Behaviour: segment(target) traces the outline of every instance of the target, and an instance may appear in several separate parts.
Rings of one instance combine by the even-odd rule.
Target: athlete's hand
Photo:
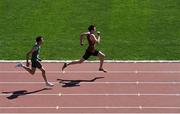
[[[42,59],[40,58],[38,58],[38,61],[42,61]]]
[[[99,36],[100,35],[100,31],[97,31],[97,35]]]
[[[29,62],[26,62],[26,66],[29,67]]]

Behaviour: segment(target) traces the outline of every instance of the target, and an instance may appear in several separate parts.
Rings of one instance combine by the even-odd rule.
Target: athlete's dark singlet
[[[31,61],[38,61],[39,59],[40,46],[37,44],[36,44],[32,47],[36,49],[35,50],[32,54]]]
[[[96,43],[94,39],[91,37],[90,38],[90,34],[87,35],[88,45],[89,43],[87,50],[89,52],[94,52],[95,50],[95,43]]]

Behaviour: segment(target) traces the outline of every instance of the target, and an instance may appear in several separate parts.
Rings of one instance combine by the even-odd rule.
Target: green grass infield
[[[0,59],[5,60],[18,60],[25,59],[27,51],[31,49],[34,44],[36,36],[43,35],[45,41],[41,48],[41,52],[40,56],[42,59],[55,60],[63,60],[78,59],[83,55],[87,45],[87,39],[84,46],[80,46],[79,41],[80,32],[86,32],[89,25],[94,24],[97,26],[97,30],[101,31],[101,43],[95,47],[106,54],[106,59],[111,60],[180,60],[180,0],[0,0]],[[91,57],[91,59],[96,59],[95,57]]]

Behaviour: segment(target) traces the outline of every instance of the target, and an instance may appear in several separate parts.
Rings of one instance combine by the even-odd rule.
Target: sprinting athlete
[[[38,36],[36,39],[36,42],[32,49],[27,53],[26,58],[26,66],[21,63],[19,63],[15,66],[18,67],[22,67],[31,74],[34,75],[36,70],[36,68],[37,68],[42,71],[42,76],[45,82],[46,86],[48,86],[53,87],[51,86],[55,85],[49,82],[48,81],[46,77],[46,73],[44,68],[42,66],[40,62],[41,60],[39,57],[40,47],[43,42],[44,41],[42,36]],[[31,56],[31,61],[32,65],[31,63],[31,68],[29,68],[29,63],[30,65],[29,61],[29,57]]]
[[[83,40],[84,36],[86,36],[88,41],[88,46],[85,52],[85,53],[80,60],[76,61],[73,61],[69,63],[64,63],[63,68],[62,66],[62,71],[68,66],[70,65],[83,63],[86,60],[91,56],[97,56],[100,60],[99,72],[100,71],[107,72],[104,68],[103,70],[103,65],[105,54],[102,53],[102,52],[95,49],[95,45],[96,43],[100,43],[100,32],[97,32],[97,36],[95,36],[96,28],[94,25],[90,25],[88,28],[89,31],[87,32],[81,33],[80,38],[80,43],[81,47],[83,44]]]

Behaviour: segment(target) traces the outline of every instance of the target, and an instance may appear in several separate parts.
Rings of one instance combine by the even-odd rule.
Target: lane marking
[[[76,74],[83,73],[92,73],[109,74],[109,73],[114,74],[126,74],[128,73],[131,74],[129,73],[134,74],[159,74],[163,73],[168,74],[179,74],[180,72],[180,71],[109,71],[106,73],[98,71],[62,71],[64,72],[60,71],[46,71],[46,73],[57,74],[57,73],[60,74],[67,74],[72,73]],[[5,73],[12,74],[12,73],[15,74],[13,73],[17,74],[28,73],[27,71],[0,71],[1,74]],[[37,71],[36,73],[42,73],[41,71]]]
[[[55,110],[62,109],[140,109],[138,110],[147,109],[180,109],[180,107],[176,106],[178,107],[153,107],[139,106],[119,106],[109,107],[105,106],[99,107],[100,106],[96,107],[62,107],[57,106],[53,107],[0,107],[0,109],[57,109]]]
[[[139,94],[138,92],[138,96],[141,96],[140,92]]]
[[[123,93],[121,94],[62,94],[62,96],[179,96],[180,94],[179,93],[171,94],[172,93],[168,94],[158,94],[154,93],[150,94],[152,93],[148,94],[144,94],[142,93],[143,94],[139,93],[130,94]]]
[[[139,109],[142,110],[144,108],[141,106],[139,106]]]
[[[107,113],[94,113],[93,111],[93,114],[137,114],[138,113],[116,113],[118,112],[109,113],[105,112]],[[144,114],[171,114],[168,112],[169,113],[165,112],[164,112],[162,113],[141,113]],[[28,113],[22,112],[24,113],[20,112],[23,114],[45,114],[43,113]],[[80,113],[74,113],[77,114],[92,114],[92,113],[87,112],[84,112]],[[73,114],[71,113],[47,113],[50,114]],[[12,114],[10,113],[0,113],[3,114]],[[180,114],[178,113],[170,113],[173,114]],[[13,114],[20,114],[18,113],[14,113],[13,111]]]
[[[26,94],[26,96],[174,96],[179,97],[180,95],[180,93],[173,93],[175,94],[171,93],[166,94],[156,93],[150,93],[146,94],[140,93],[126,94],[127,93],[115,94],[109,94],[111,93],[107,94],[109,93],[101,94],[83,94],[85,93],[79,94],[70,94],[56,93],[58,94],[51,93],[48,93],[44,94]],[[20,95],[20,96],[23,94],[15,94],[9,93],[7,94],[1,93],[0,96],[7,96],[16,95]]]
[[[180,60],[106,60],[103,62],[108,63],[180,63]],[[44,60],[41,62],[46,63],[60,63],[69,62],[76,61],[74,60]],[[21,62],[25,63],[27,61],[25,60],[0,60],[0,63],[14,63]],[[99,60],[94,60],[92,61],[85,61],[85,63],[99,63]]]
[[[60,107],[58,106],[56,106],[57,111]]]
[[[132,81],[128,81],[126,82],[79,82],[82,84],[137,84],[135,85],[144,84],[172,84],[177,85],[175,84],[180,84],[180,82],[176,82],[172,81],[173,82],[169,81],[163,81],[165,82],[161,81],[159,81],[155,82],[157,81],[152,82],[148,82],[144,81],[145,82],[141,81],[143,82],[138,81],[134,81],[130,82]],[[43,84],[46,82],[0,82],[0,84]],[[53,82],[51,83],[58,84],[62,84],[58,82]]]
[[[56,109],[56,107],[0,107],[0,109]]]
[[[106,107],[101,106],[103,107],[60,107],[63,109],[139,109],[138,105],[137,107],[110,107],[104,106]]]
[[[138,74],[138,71],[135,71],[135,74]]]

